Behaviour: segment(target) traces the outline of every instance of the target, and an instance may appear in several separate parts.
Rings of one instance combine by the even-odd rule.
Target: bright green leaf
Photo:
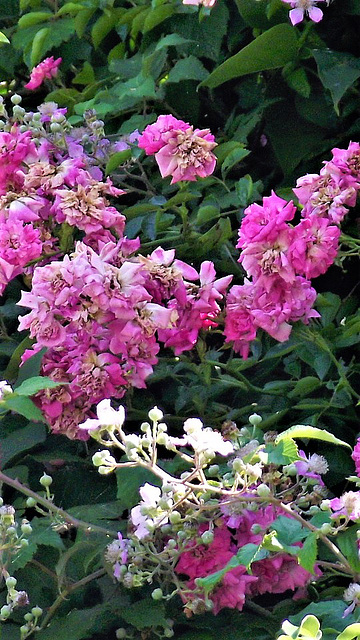
[[[31,396],[35,394],[39,391],[43,389],[49,389],[58,387],[61,383],[55,382],[49,378],[40,376],[35,376],[24,381],[19,387],[15,387],[14,392],[16,395],[23,396]]]
[[[360,623],[356,623],[349,626],[341,633],[337,636],[336,640],[352,640],[357,639],[360,635]]]
[[[289,62],[295,60],[297,53],[297,40],[294,28],[289,24],[279,24],[266,31],[235,55],[227,60],[211,73],[208,79],[201,84],[212,88],[216,87],[233,78],[256,72],[282,67]]]
[[[18,29],[23,29],[36,24],[47,21],[54,15],[46,10],[46,12],[42,11],[43,12],[31,12],[24,15],[19,18],[18,25]]]
[[[118,166],[124,163],[131,158],[131,149],[125,149],[125,150],[114,153],[109,159],[106,165],[105,174],[108,175],[112,173]]]
[[[312,574],[314,573],[314,565],[317,558],[317,536],[316,532],[311,532],[305,540],[301,549],[299,549],[298,556],[299,562],[302,567],[307,571]]]
[[[29,420],[44,422],[44,418],[39,408],[34,404],[30,398],[23,396],[18,396],[14,394],[7,397],[4,403],[5,408],[9,410],[14,411],[25,417]]]
[[[30,60],[32,66],[38,65],[43,56],[44,50],[44,43],[46,39],[50,33],[50,27],[44,27],[38,31],[34,37],[32,47]]]
[[[339,439],[324,429],[320,429],[309,425],[295,425],[278,435],[276,439],[276,443],[289,438],[295,438],[315,439],[351,448],[349,444]]]

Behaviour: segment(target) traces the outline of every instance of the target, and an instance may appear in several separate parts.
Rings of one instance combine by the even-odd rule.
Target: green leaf
[[[225,159],[222,165],[221,169],[223,177],[226,177],[227,173],[236,165],[238,164],[246,157],[250,154],[249,150],[242,148],[238,148],[229,153]]]
[[[10,42],[9,40],[4,33],[0,31],[0,43],[3,44],[10,44]]]
[[[103,605],[97,605],[93,607],[81,610],[74,609],[67,615],[56,619],[52,621],[49,627],[42,631],[43,640],[59,640],[59,638],[63,638],[67,640],[80,640],[91,637],[91,629],[95,624],[99,615],[103,612]]]
[[[105,174],[108,175],[112,173],[118,166],[124,163],[131,158],[131,149],[126,149],[115,153],[111,155],[106,165]]]
[[[31,12],[24,15],[19,18],[18,24],[18,28],[21,29],[43,22],[47,21],[54,15],[50,12],[46,12],[42,11],[43,12]]]
[[[160,50],[163,48],[170,46],[178,46],[192,42],[192,41],[187,38],[185,38],[175,33],[166,36],[160,39],[158,43],[156,45],[155,50]]]
[[[76,14],[85,9],[84,5],[79,4],[74,2],[66,2],[57,12],[56,16],[61,16],[64,14]]]
[[[312,574],[314,573],[314,565],[317,558],[317,536],[316,532],[311,532],[304,541],[303,546],[299,551],[297,555],[299,560],[300,565],[307,571]]]
[[[311,376],[306,376],[298,381],[295,386],[293,390],[288,394],[289,397],[304,396],[308,394],[313,392],[319,385],[320,387],[320,382],[318,378]]]
[[[159,479],[154,476],[149,470],[138,467],[139,468],[120,468],[116,471],[117,487],[117,497],[119,500],[122,509],[130,509],[139,502],[139,489],[147,482],[153,485],[159,485],[160,483]]]
[[[285,465],[290,464],[295,461],[299,459],[298,448],[294,440],[290,439],[282,441],[275,445],[272,443],[267,444],[265,451],[268,455],[268,462],[273,464],[280,465]]]
[[[182,80],[203,80],[208,77],[209,73],[199,59],[191,55],[186,58],[178,60],[174,66],[170,71],[167,79],[167,83],[176,83]]]
[[[351,446],[347,443],[339,439],[324,429],[320,429],[309,425],[295,425],[278,435],[275,442],[277,443],[281,441],[289,438],[314,439],[323,441],[347,447],[351,449]]]
[[[27,536],[29,543],[29,545],[20,550],[12,560],[11,567],[14,571],[25,567],[35,554],[40,545],[49,546],[54,548],[60,551],[64,549],[64,545],[59,534],[53,529],[52,524],[49,520],[35,517],[31,522],[31,525],[33,529],[32,533]]]
[[[20,454],[31,449],[39,444],[43,443],[46,439],[47,435],[45,426],[42,424],[37,424],[31,423],[26,426],[13,432],[5,438],[0,440],[1,444],[1,466],[4,467],[15,457]]]
[[[302,540],[308,536],[308,530],[303,527],[301,523],[296,520],[289,517],[283,516],[278,516],[271,526],[272,530],[276,531],[278,539],[281,544],[287,545],[291,545]]]
[[[317,64],[320,79],[324,87],[330,91],[336,112],[338,113],[338,106],[339,102],[345,93],[354,83],[360,76],[360,60],[350,54],[346,53],[333,51],[328,49],[324,50],[320,50],[314,49],[313,54]]]
[[[49,378],[40,376],[35,376],[24,381],[19,387],[15,387],[14,392],[16,395],[23,396],[30,396],[35,395],[39,391],[45,389],[55,388],[64,383],[55,382]]]
[[[99,46],[103,40],[110,32],[114,27],[118,21],[119,15],[120,15],[119,11],[125,12],[124,8],[123,10],[112,10],[107,12],[100,16],[93,26],[91,31],[92,41],[96,50]],[[81,16],[81,13],[78,15]]]
[[[77,74],[73,80],[73,84],[88,85],[95,81],[95,76],[93,68],[89,62],[85,60],[82,70]]]
[[[356,623],[349,626],[341,633],[337,636],[336,640],[350,640],[357,639],[360,635],[360,623]]]
[[[358,527],[355,525],[350,527],[345,531],[341,532],[337,537],[337,544],[342,552],[349,562],[352,567],[356,572],[360,572],[360,561],[358,553],[358,546],[357,531]]]
[[[164,604],[161,602],[156,602],[151,599],[147,598],[138,601],[121,611],[121,617],[129,624],[135,627],[136,629],[141,630],[149,627],[166,626],[166,614]]]
[[[209,78],[202,83],[202,86],[206,86],[212,88],[216,87],[233,78],[242,76],[248,74],[281,67],[295,59],[297,54],[297,40],[294,28],[288,24],[279,24],[266,31],[235,55],[227,60],[210,74]]]
[[[15,412],[25,417],[29,420],[44,422],[44,418],[40,410],[32,401],[29,397],[17,396],[14,394],[6,398],[3,406],[7,409]]]
[[[50,27],[44,27],[38,31],[34,37],[32,46],[30,59],[32,68],[39,63],[43,56],[44,50],[44,44],[47,38],[50,33]]]
[[[246,567],[249,570],[253,561],[262,559],[268,555],[267,552],[261,549],[261,545],[257,545],[252,543],[248,543],[241,548],[228,562],[223,569],[220,570],[203,578],[196,578],[196,585],[203,589],[206,595],[209,595],[216,585],[220,583],[225,574],[229,572],[232,569],[242,565]]]
[[[151,12],[147,14],[143,27],[143,34],[151,30],[159,24],[168,18],[174,13],[175,9],[174,5],[170,4],[162,4],[162,5],[155,7]]]

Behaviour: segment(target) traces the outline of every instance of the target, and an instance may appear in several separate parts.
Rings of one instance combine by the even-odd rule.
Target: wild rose
[[[178,119],[171,115],[160,115],[155,123],[148,125],[138,139],[138,146],[142,149],[144,149],[147,155],[152,155],[159,151],[167,142],[163,139],[163,134],[173,130],[186,130],[190,125],[183,121]]]
[[[62,58],[60,57],[55,60],[53,56],[51,56],[43,60],[42,62],[32,69],[29,82],[24,85],[26,89],[30,90],[34,90],[38,88],[43,83],[45,79],[51,79],[57,75],[59,66],[62,62]]]
[[[323,2],[327,0],[281,0],[284,2],[291,5],[292,9],[289,13],[290,20],[293,25],[300,23],[304,18],[304,14],[307,13],[312,21],[318,23],[323,17],[323,13],[321,9],[316,6],[319,2]]]
[[[205,177],[211,175],[215,168],[216,162],[216,158],[212,151],[217,145],[214,138],[209,129],[200,130],[189,127],[184,130],[174,129],[162,134],[162,139],[165,143],[155,155],[162,177],[172,176],[171,185],[184,180],[195,181],[197,177]]]

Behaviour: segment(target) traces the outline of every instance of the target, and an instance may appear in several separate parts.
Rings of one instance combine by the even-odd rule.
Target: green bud
[[[255,413],[250,416],[249,417],[249,423],[253,426],[255,427],[259,425],[262,421],[262,417],[259,415]]]
[[[143,422],[140,426],[140,430],[145,433],[150,429],[150,424],[147,422]]]
[[[180,529],[177,533],[177,537],[181,540],[183,540],[187,538],[187,532],[182,529]]]
[[[121,640],[127,638],[127,632],[125,628],[120,628],[116,630],[116,638],[117,640]]]
[[[39,480],[41,485],[46,488],[46,487],[50,487],[53,481],[52,477],[51,476],[44,473],[40,480]]]
[[[33,619],[33,617],[32,613],[29,612],[24,615],[24,620],[27,622],[31,622]]]
[[[110,474],[113,470],[113,468],[111,467],[103,466],[99,466],[98,469],[99,474],[102,475],[106,475]]]
[[[4,502],[2,498],[0,498],[0,507],[2,507],[4,503]]]
[[[209,531],[205,531],[201,536],[201,540],[203,543],[204,544],[208,545],[212,543],[214,539],[214,535],[212,531],[208,530]]]
[[[35,618],[37,618],[41,616],[43,612],[42,608],[38,607],[40,606],[36,606],[31,609],[31,612]]]
[[[174,632],[173,629],[167,628],[165,628],[163,634],[165,638],[170,638],[174,636]]]
[[[30,524],[28,523],[23,523],[21,526],[21,532],[25,535],[30,535],[32,532],[32,528]]]
[[[9,576],[6,580],[5,582],[8,589],[12,589],[16,587],[17,581],[15,577]]]
[[[237,472],[241,472],[244,468],[244,464],[242,460],[240,458],[236,458],[233,462],[232,469],[233,467],[233,471]]]
[[[163,412],[156,406],[150,410],[148,414],[149,418],[152,422],[159,422],[163,417]]]
[[[262,483],[257,488],[257,492],[258,496],[264,498],[268,497],[271,493],[271,491],[269,487],[266,484]]]
[[[50,129],[52,133],[58,133],[62,131],[62,128],[60,124],[56,122],[52,122],[50,125]]]
[[[296,464],[288,464],[290,465],[285,465],[283,468],[283,473],[287,476],[292,477],[297,475],[297,469],[295,465]]]
[[[325,535],[327,535],[332,532],[332,527],[330,523],[323,523],[320,528],[320,532]]]
[[[25,538],[24,538],[19,541],[19,542],[21,546],[21,547],[25,548],[28,547],[29,543],[29,541]]]
[[[219,466],[217,465],[212,465],[208,468],[208,472],[209,476],[214,477],[212,476],[217,476],[219,472]]]
[[[173,486],[170,484],[164,484],[162,488],[163,493],[169,493],[173,490]]]
[[[159,433],[157,437],[157,444],[162,445],[160,446],[164,446],[167,444],[168,440],[168,439],[167,435],[163,433]]]
[[[167,547],[170,549],[175,549],[177,545],[176,541],[174,539],[170,539],[169,541],[168,539]]]
[[[170,519],[171,524],[175,525],[180,523],[182,519],[181,514],[177,511],[172,511],[169,516],[169,521]]]
[[[16,533],[16,528],[13,526],[9,526],[7,529],[7,533],[10,537],[16,535],[17,531]]]
[[[0,612],[0,616],[3,618],[7,618],[10,616],[11,612],[11,608],[9,605],[5,605],[1,607]]]
[[[21,95],[15,94],[10,98],[13,105],[19,105],[21,103],[22,99]]]
[[[319,509],[319,507],[315,505],[311,505],[309,509],[309,513],[310,515],[314,515],[318,513]]]
[[[28,497],[26,501],[26,506],[30,508],[32,508],[36,506],[36,504],[37,504],[35,499],[31,497]]]
[[[29,633],[29,627],[26,625],[24,625],[20,627],[20,637],[23,638],[27,637],[27,636]]]
[[[160,600],[163,598],[163,593],[162,589],[158,588],[157,588],[152,591],[151,596],[155,601]]]
[[[92,461],[94,466],[98,467],[102,465],[103,464],[104,452],[102,451],[97,451],[92,457]]]
[[[252,525],[250,530],[251,532],[252,533],[256,535],[261,533],[262,529],[262,527],[258,524],[256,523]]]
[[[323,500],[320,505],[320,508],[322,511],[326,511],[330,510],[330,500]]]

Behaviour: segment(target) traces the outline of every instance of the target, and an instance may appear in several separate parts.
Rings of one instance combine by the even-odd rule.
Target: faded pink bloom
[[[163,139],[163,134],[173,130],[186,130],[190,125],[184,121],[176,119],[173,115],[160,115],[155,123],[148,125],[138,139],[138,146],[142,149],[144,149],[147,155],[152,155],[159,151],[167,142]]]
[[[197,177],[205,177],[211,175],[215,168],[216,162],[216,158],[212,151],[217,145],[214,138],[209,129],[200,130],[189,127],[185,130],[175,129],[161,135],[165,143],[155,155],[156,160],[163,178],[171,175],[172,179],[171,184],[186,180],[195,181]]]
[[[332,265],[337,255],[340,232],[339,227],[333,224],[326,218],[320,218],[314,214],[304,219],[293,229],[293,240],[289,257],[293,266],[298,274],[303,274],[309,279],[316,277],[326,272],[328,268]]]
[[[182,0],[183,5],[192,5],[199,6],[201,5],[208,8],[212,8],[215,4],[217,0]]]
[[[307,13],[312,21],[318,23],[323,17],[323,11],[316,6],[318,2],[322,2],[327,0],[283,0],[283,2],[291,5],[292,9],[289,14],[290,20],[294,26],[304,19],[304,14]]]
[[[360,475],[360,438],[358,438],[355,446],[351,456],[355,463],[356,472],[359,477]]]
[[[354,492],[355,491],[345,492],[340,498],[335,498],[330,501],[330,507],[333,512],[332,517],[335,518],[342,516],[355,522],[360,520],[360,491]]]
[[[30,79],[28,83],[24,85],[26,89],[30,90],[34,90],[38,88],[43,83],[45,79],[50,79],[56,76],[58,72],[58,68],[62,61],[61,57],[55,60],[53,56],[51,56],[43,60],[42,62],[32,69]]]

